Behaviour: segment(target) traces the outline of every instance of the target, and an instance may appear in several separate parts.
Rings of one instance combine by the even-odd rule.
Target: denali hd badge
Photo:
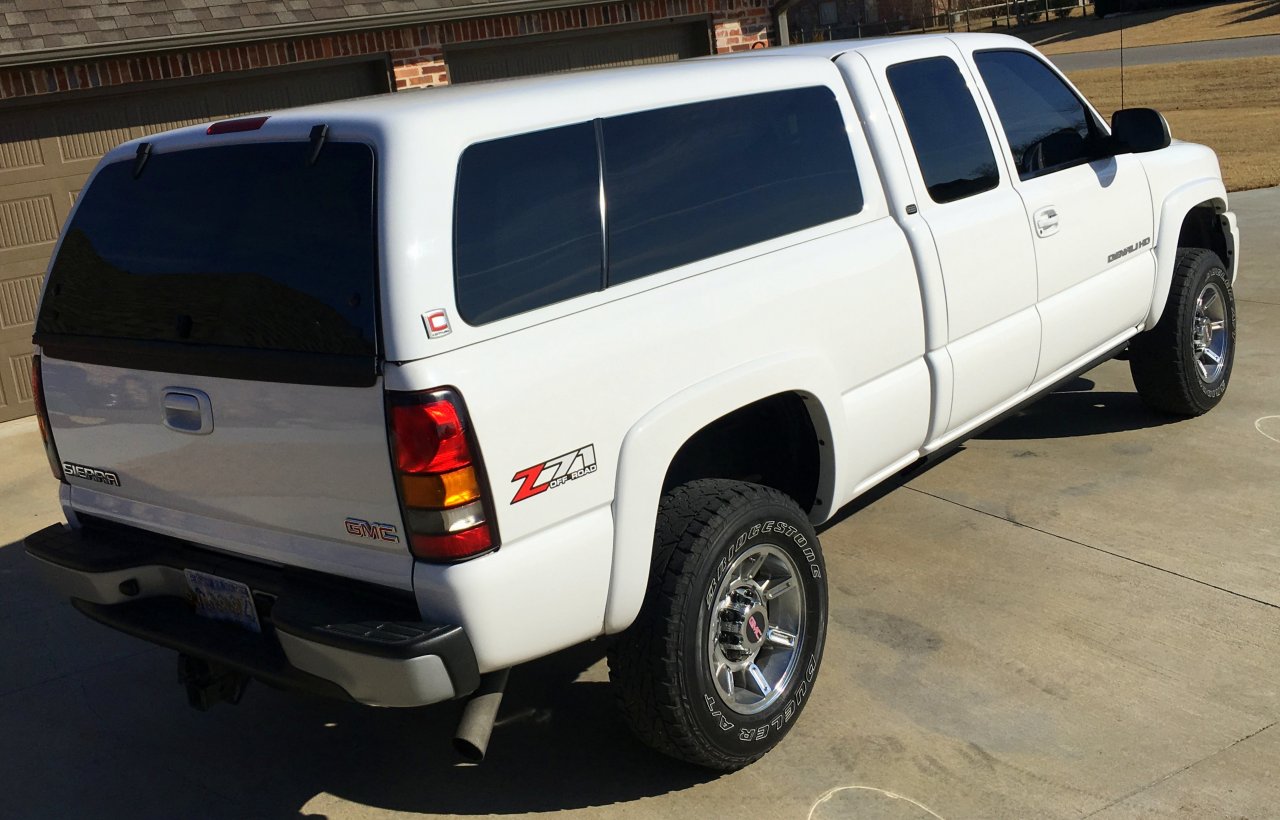
[[[114,472],[63,461],[61,466],[65,475],[71,476],[112,486],[119,487],[120,483],[118,475]]]
[[[1107,259],[1108,264],[1126,256],[1133,252],[1149,245],[1151,241],[1151,237],[1147,237],[1109,255]]]
[[[510,481],[523,481],[511,502],[513,504],[595,472],[597,468],[593,445],[589,444],[583,447],[556,457],[545,462],[517,472]]]

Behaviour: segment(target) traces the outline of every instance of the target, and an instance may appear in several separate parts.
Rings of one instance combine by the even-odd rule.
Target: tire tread
[[[1130,347],[1130,371],[1140,397],[1151,408],[1164,413],[1181,416],[1196,416],[1205,413],[1217,403],[1216,399],[1210,401],[1198,391],[1199,383],[1187,371],[1187,352],[1181,338],[1181,332],[1192,320],[1200,271],[1207,265],[1223,266],[1222,262],[1213,251],[1205,248],[1178,248],[1168,301],[1160,320],[1155,327],[1135,337]],[[1229,284],[1223,298],[1232,299]],[[1234,310],[1230,314],[1234,322]]]
[[[782,505],[803,519],[804,515],[787,495],[771,488],[723,479],[702,479],[676,487],[663,496],[659,509],[653,564],[648,591],[639,617],[612,645],[608,654],[610,678],[622,716],[635,734],[648,745],[670,756],[719,771],[733,771],[762,757],[768,749],[752,756],[728,756],[701,740],[689,712],[701,705],[688,703],[681,691],[683,656],[678,636],[683,626],[681,619],[692,582],[685,568],[705,550],[713,548],[713,536],[722,523],[743,508],[764,503]]]

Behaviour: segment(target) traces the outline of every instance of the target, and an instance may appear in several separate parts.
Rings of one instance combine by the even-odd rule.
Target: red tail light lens
[[[411,547],[415,554],[433,556],[435,560],[457,560],[467,558],[489,550],[492,545],[489,527],[483,524],[474,528],[443,536],[411,535],[410,540]]]
[[[212,135],[251,131],[260,129],[269,118],[268,116],[254,117],[220,121],[212,124],[206,129],[206,135]]]
[[[41,369],[41,359],[40,355],[34,355],[32,362],[32,371],[31,375],[32,393],[38,426],[52,473],[57,480],[65,482],[65,478],[53,439],[45,399]]]
[[[439,474],[470,465],[469,450],[463,426],[455,407],[448,400],[435,400],[428,404],[392,406],[392,428],[396,436],[397,466],[400,471],[411,474]]]
[[[449,562],[470,558],[498,547],[487,496],[482,487],[482,472],[460,397],[453,390],[436,390],[423,393],[388,393],[388,413],[392,453],[409,547],[414,556],[426,561]]]

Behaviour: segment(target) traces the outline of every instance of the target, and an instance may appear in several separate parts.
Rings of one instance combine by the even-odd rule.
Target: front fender
[[[1155,253],[1157,265],[1155,285],[1148,317],[1145,326],[1150,329],[1157,324],[1166,305],[1171,286],[1181,229],[1186,216],[1195,206],[1211,201],[1218,213],[1226,212],[1227,196],[1223,181],[1216,177],[1203,177],[1185,183],[1171,190],[1162,202],[1158,224]],[[1234,265],[1231,276],[1234,281]],[[1231,265],[1231,260],[1223,260]]]
[[[650,410],[625,434],[619,455],[613,504],[614,536],[612,564],[604,622],[605,633],[616,633],[628,627],[638,614],[648,585],[658,504],[666,471],[680,447],[696,432],[726,414],[755,401],[786,392],[796,392],[805,397],[818,438],[826,444],[821,448],[818,502],[809,515],[816,523],[828,518],[837,483],[835,454],[843,431],[830,423],[827,408],[840,408],[840,396],[830,364],[815,355],[781,354],[753,361],[690,386]]]

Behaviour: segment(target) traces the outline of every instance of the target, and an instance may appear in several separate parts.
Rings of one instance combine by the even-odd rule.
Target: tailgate
[[[328,143],[314,160],[308,142],[225,144],[103,165],[81,198],[54,260],[37,324],[44,388],[54,438],[76,509],[251,556],[407,588],[412,561],[400,536],[400,514],[389,454],[378,355],[373,153],[358,143]]]

